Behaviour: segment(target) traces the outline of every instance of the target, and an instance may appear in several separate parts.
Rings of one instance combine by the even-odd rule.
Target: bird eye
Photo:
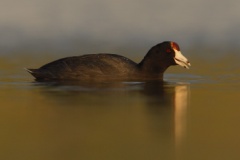
[[[169,49],[166,49],[166,52],[169,53],[171,52],[171,49],[167,48]]]

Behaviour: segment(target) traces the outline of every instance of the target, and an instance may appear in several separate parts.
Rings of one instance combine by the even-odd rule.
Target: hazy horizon
[[[52,50],[65,52],[77,50],[85,47],[92,51],[109,48],[111,49],[124,47],[129,48],[146,48],[146,50],[157,43],[167,40],[177,41],[185,49],[201,47],[201,48],[240,49],[240,37],[238,31],[240,27],[239,14],[240,4],[237,0],[221,1],[214,0],[210,1],[205,0],[201,1],[192,0],[176,1],[165,0],[159,1],[152,0],[148,1],[141,0],[121,1],[104,0],[100,2],[96,0],[92,1],[83,0],[79,1],[71,0],[66,1],[64,0],[36,0],[32,1],[24,0],[19,1],[15,0],[2,0],[0,7],[0,54],[25,50],[35,51],[42,50]]]

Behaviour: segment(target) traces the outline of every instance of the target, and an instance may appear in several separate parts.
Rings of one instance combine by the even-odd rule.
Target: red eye
[[[166,49],[166,52],[169,53],[171,52],[171,49]]]

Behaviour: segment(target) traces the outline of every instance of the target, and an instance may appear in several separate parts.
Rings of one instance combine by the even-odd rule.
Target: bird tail
[[[42,78],[46,76],[44,76],[45,74],[40,71],[38,70],[40,69],[33,69],[23,68],[34,77],[37,79],[44,79]]]
[[[25,70],[31,74],[35,72],[33,71],[37,69],[32,69],[24,68],[24,70]]]

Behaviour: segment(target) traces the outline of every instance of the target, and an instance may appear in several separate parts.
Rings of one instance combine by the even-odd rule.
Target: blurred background
[[[240,31],[240,0],[183,0],[179,1],[167,0],[34,0],[0,0],[0,127],[0,159],[5,160],[55,160],[78,159],[135,160],[157,159],[200,160],[225,159],[239,160],[240,136],[239,122],[240,104],[239,98],[240,84]],[[189,70],[179,67],[170,67],[164,75],[164,82],[151,82],[87,83],[82,85],[50,83],[39,83],[22,68],[37,68],[51,61],[68,56],[106,52],[123,55],[135,61],[139,62],[149,49],[156,44],[167,40],[175,41],[180,45],[182,52],[190,61],[192,65]]]
[[[93,1],[85,0],[1,0],[0,5],[0,54],[19,53],[27,52],[32,54],[46,52],[50,53],[75,54],[84,54],[100,52],[116,52],[119,54],[129,54],[130,51],[135,54],[140,52],[145,53],[149,48],[158,43],[166,40],[170,40],[178,42],[183,50],[193,49],[198,50],[212,49],[218,51],[217,53],[225,53],[229,50],[234,51],[239,49],[240,43],[240,34],[239,36],[240,21],[239,16],[240,4],[238,0],[218,1],[220,0],[184,0],[180,1],[168,0],[163,0],[159,1],[155,0],[123,0],[119,1],[113,0],[91,0]]]

